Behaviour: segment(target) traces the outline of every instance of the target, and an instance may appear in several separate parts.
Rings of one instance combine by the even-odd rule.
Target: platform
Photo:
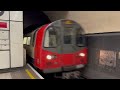
[[[26,66],[18,68],[14,68],[10,69],[0,70],[0,79],[44,79],[37,71],[28,64]]]

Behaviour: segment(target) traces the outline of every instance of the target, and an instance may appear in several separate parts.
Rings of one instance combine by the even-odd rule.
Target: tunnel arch
[[[23,19],[24,25],[23,23],[24,27],[24,34],[26,34],[30,32],[43,25],[51,22],[47,15],[43,12],[41,11],[23,11]]]

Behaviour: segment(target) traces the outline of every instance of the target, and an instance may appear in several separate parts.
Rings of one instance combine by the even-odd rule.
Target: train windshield
[[[72,42],[73,30],[72,29],[74,28],[65,28],[64,33],[64,44],[72,44]]]
[[[57,39],[56,41],[57,38],[56,31],[51,27],[47,29],[45,36],[44,47],[56,47],[57,45]]]
[[[86,44],[85,37],[82,33],[81,30],[78,30],[76,34],[76,45],[80,47],[87,45]]]

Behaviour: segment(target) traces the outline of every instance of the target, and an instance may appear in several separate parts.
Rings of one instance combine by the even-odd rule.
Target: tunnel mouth
[[[51,21],[47,15],[42,11],[23,11],[23,20],[24,24],[23,22],[24,33],[23,31],[24,35],[28,33],[33,31],[39,27],[46,24],[51,23]]]

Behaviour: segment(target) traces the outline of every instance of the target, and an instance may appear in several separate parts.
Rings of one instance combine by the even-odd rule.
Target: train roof
[[[85,31],[78,22],[74,21],[75,20],[65,19],[59,19],[61,20],[57,20],[50,23],[46,28],[46,29],[50,26],[58,26],[59,27],[63,25],[64,27],[64,25],[73,26],[73,25],[77,28],[79,28],[84,34],[85,32]]]
[[[67,19],[59,19],[61,20],[57,20],[50,23],[48,25],[45,29],[49,28],[51,26],[60,27],[66,25],[75,25],[75,27],[79,28],[84,35],[85,31],[80,25],[80,24],[73,20]],[[29,34],[35,31],[40,29],[40,28],[44,26],[43,24],[42,26],[40,26],[36,29],[31,32],[30,32],[26,34]],[[45,25],[46,25],[46,24],[45,23]]]

